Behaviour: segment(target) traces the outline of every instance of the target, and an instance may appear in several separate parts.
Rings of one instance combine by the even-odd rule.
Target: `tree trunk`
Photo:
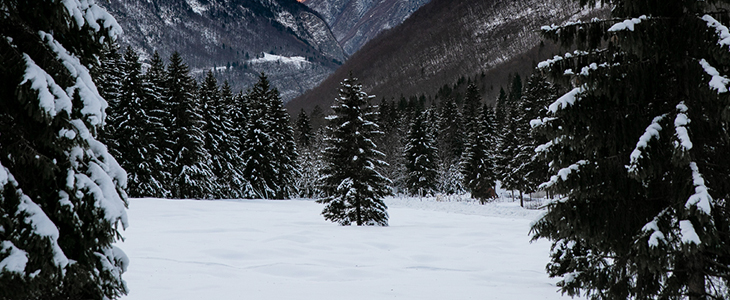
[[[701,255],[699,254],[695,254],[688,263],[688,268],[690,272],[687,285],[689,294],[689,300],[706,300],[705,293],[706,293],[705,288],[704,268]]]
[[[520,206],[524,208],[523,195],[523,193],[520,189]]]

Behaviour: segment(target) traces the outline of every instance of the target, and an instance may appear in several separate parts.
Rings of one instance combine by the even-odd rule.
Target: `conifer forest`
[[[386,44],[395,56],[405,33],[435,44],[444,37],[407,31],[422,25],[424,16],[486,14],[463,0],[408,1],[409,15],[389,1],[336,0],[160,1],[157,7],[184,7],[185,16],[168,9],[152,21],[188,28],[172,35],[150,25],[130,8],[132,0],[119,0],[115,7],[100,0],[0,0],[0,247],[0,299],[344,299],[403,299],[618,299],[719,300],[730,298],[730,1],[552,0],[544,2],[572,12],[566,19],[529,19],[529,31],[495,25],[545,9],[493,2],[497,17],[474,26],[495,32],[492,44],[524,38],[519,51],[512,48],[488,64],[476,57],[461,57],[478,66],[459,73],[439,72],[432,65],[450,60],[436,54],[427,61],[401,61],[402,74],[377,73],[384,67],[372,43]],[[184,49],[150,48],[139,40],[171,40],[200,31],[221,49],[195,42],[195,52],[228,58],[245,53],[242,62],[220,66]],[[373,94],[372,87],[390,85],[389,92],[409,83],[391,81],[415,68],[423,75],[402,88],[411,92],[433,73],[449,83],[395,96]],[[219,25],[204,18],[233,21],[221,12],[234,9],[245,25]],[[332,97],[310,102],[333,77],[339,81]],[[244,35],[257,34],[252,50],[271,49],[249,56]],[[369,72],[356,73],[353,62],[372,61]],[[344,21],[368,30],[341,34]],[[330,74],[293,86],[302,76]],[[124,38],[129,31],[149,34],[142,39]],[[539,44],[532,45],[527,32],[539,32]],[[453,49],[468,44],[452,35]],[[292,96],[314,82],[323,86]],[[228,29],[241,39],[220,35]],[[315,64],[341,68],[332,72]],[[216,26],[214,32],[197,25]]]

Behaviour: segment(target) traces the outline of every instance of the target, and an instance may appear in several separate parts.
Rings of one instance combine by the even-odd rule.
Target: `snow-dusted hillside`
[[[228,79],[235,90],[246,89],[258,79],[259,72],[266,72],[272,82],[281,92],[285,101],[314,87],[336,69],[339,64],[345,61],[346,56],[325,21],[314,11],[304,5],[292,0],[160,0],[156,1],[134,0],[99,1],[116,19],[124,30],[119,42],[123,47],[130,46],[139,51],[143,60],[150,58],[154,51],[158,51],[165,60],[174,51],[178,51],[192,69],[209,69],[225,66],[227,67],[216,74],[219,80]],[[295,72],[286,66],[282,67],[274,64],[262,64],[250,65],[245,62],[263,54],[274,54],[288,57],[297,56],[306,57],[311,63],[311,67],[299,69]]]
[[[397,26],[419,8],[431,0],[306,0],[304,3],[321,14],[326,22],[330,25],[335,36],[347,54],[352,55],[370,40],[384,30]]]
[[[128,213],[131,225],[125,233],[126,241],[123,245],[131,263],[124,277],[130,289],[127,299],[314,299],[318,300],[337,299],[570,299],[556,294],[555,280],[548,278],[543,269],[548,259],[549,242],[529,243],[529,223],[541,212],[524,210],[511,203],[501,203],[482,206],[472,203],[422,202],[418,199],[389,199],[390,227],[344,227],[325,221],[319,214],[323,206],[309,200],[271,201],[211,201],[132,199]]]

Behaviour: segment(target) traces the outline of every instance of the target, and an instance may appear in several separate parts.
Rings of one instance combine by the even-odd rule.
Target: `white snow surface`
[[[129,295],[123,299],[176,299],[351,299],[570,299],[560,295],[554,283],[558,280],[547,278],[544,268],[548,260],[550,243],[544,239],[530,244],[529,223],[540,215],[541,211],[524,210],[512,202],[481,205],[471,202],[436,202],[434,198],[387,198],[390,227],[344,227],[324,220],[320,213],[323,206],[311,200],[264,201],[260,200],[199,201],[189,200],[130,199],[129,216],[133,225],[125,233],[126,241],[122,243],[131,263],[124,277],[130,290]]]
[[[698,245],[702,242],[701,241],[696,232],[692,224],[689,220],[680,220],[679,224],[681,232],[681,238],[683,243],[688,244],[692,243]]]
[[[712,77],[709,83],[710,88],[715,90],[719,93],[724,93],[728,91],[727,87],[730,82],[730,79],[724,76],[721,76],[717,69],[711,66],[705,59],[701,59],[700,63],[706,73]]]
[[[726,47],[730,46],[730,31],[727,27],[723,25],[718,21],[709,15],[704,15],[701,19],[707,22],[707,26],[715,29],[718,39],[718,44],[722,47]]]
[[[251,63],[255,63],[278,62],[286,64],[290,64],[294,65],[298,67],[302,67],[309,63],[305,57],[297,56],[289,57],[277,55],[272,54],[264,53],[264,57],[253,59],[248,61]]]
[[[640,23],[641,23],[642,20],[646,20],[648,18],[644,15],[641,16],[637,18],[628,19],[613,25],[613,26],[608,29],[608,32],[614,32],[618,31],[627,30],[634,31],[634,26]]]
[[[9,255],[0,261],[0,271],[5,271],[19,274],[23,274],[27,264],[28,260],[28,256],[27,252],[18,248],[10,241],[7,240],[0,243],[0,252],[7,252]]]
[[[577,87],[573,89],[559,98],[553,103],[549,105],[548,109],[551,113],[555,114],[559,110],[567,108],[568,106],[572,106],[577,100],[577,95],[585,91],[585,89],[582,85],[581,87]]]

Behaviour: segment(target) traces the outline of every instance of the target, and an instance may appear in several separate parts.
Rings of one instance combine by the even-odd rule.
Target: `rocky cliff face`
[[[346,55],[323,18],[315,11],[293,0],[112,0],[100,2],[117,20],[125,32],[120,42],[123,47],[130,46],[141,52],[142,59],[148,59],[154,51],[159,51],[163,58],[167,58],[174,51],[180,52],[195,74],[202,75],[205,71],[215,68],[218,79],[228,79],[235,89],[245,89],[255,81],[259,72],[266,72],[274,85],[282,92],[285,101],[315,86],[347,59]]]
[[[370,40],[383,31],[394,27],[400,24],[414,12],[431,0],[306,0],[304,3],[321,14],[325,20],[331,27],[335,37],[348,55],[352,55]]]

